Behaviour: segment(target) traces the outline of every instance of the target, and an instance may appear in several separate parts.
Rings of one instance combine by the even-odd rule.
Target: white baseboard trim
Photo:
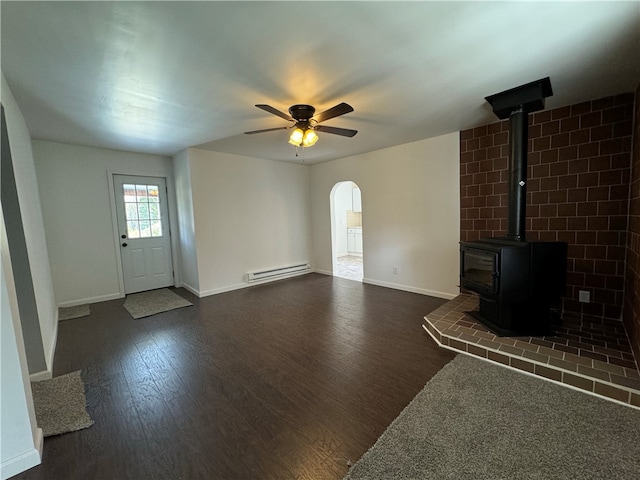
[[[414,287],[405,285],[397,284],[389,282],[384,282],[375,280],[368,278],[363,278],[363,283],[399,290],[431,296],[448,300],[452,300],[459,295],[459,293],[453,294]]]
[[[199,290],[184,282],[182,282],[178,285],[175,286],[179,288],[184,288],[193,294],[199,297],[200,297]]]
[[[251,287],[286,279],[309,274],[315,272],[312,270],[304,270],[306,271],[297,272],[272,278],[265,279],[261,281],[253,281],[250,283],[247,282],[213,289],[201,291],[194,289],[186,284],[183,283],[183,287],[200,298],[250,287]]]
[[[29,378],[30,382],[37,382],[45,380],[48,380],[52,378],[52,370],[45,370],[31,374],[29,374]]]
[[[209,290],[201,291],[198,294],[199,297],[204,297],[218,294],[232,291],[248,287],[257,284],[265,282],[256,282],[252,284],[245,283],[227,286]]]
[[[124,294],[117,292],[119,293],[110,294],[106,295],[87,298],[76,300],[69,301],[58,304],[59,308],[69,307],[88,304],[96,303],[124,298],[125,296]]]
[[[325,270],[319,269],[314,269],[313,272],[330,276],[333,276],[333,272]]]
[[[5,480],[40,464],[42,457],[42,430],[37,428],[36,437],[34,440],[34,447],[23,453],[6,460],[0,464],[1,479]]]

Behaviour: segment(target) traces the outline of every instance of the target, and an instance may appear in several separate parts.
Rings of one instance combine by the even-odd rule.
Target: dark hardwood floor
[[[61,322],[54,364],[54,377],[80,368],[85,383],[89,412],[96,422],[91,428],[45,439],[43,464],[15,477],[21,479],[278,479],[337,480],[347,474],[347,460],[357,461],[432,376],[455,356],[451,352],[440,349],[425,335],[421,327],[423,316],[446,301],[319,274],[308,275],[199,299],[182,288],[175,291],[195,305],[134,321],[122,307],[123,299],[91,305],[91,316]]]

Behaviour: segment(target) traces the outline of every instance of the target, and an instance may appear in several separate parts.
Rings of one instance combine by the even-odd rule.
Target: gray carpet
[[[79,318],[90,315],[90,309],[89,305],[79,305],[77,306],[67,307],[63,307],[59,308],[59,321],[62,321],[72,319]]]
[[[135,319],[137,319],[153,315],[163,312],[192,305],[192,303],[183,298],[167,288],[127,295],[123,306],[131,315]]]
[[[578,479],[637,480],[640,476],[640,411],[463,355],[459,355],[432,378],[372,447],[351,469],[344,480],[368,480],[519,479],[561,480]]]
[[[47,380],[31,383],[37,426],[42,428],[45,437],[74,431],[90,427],[94,423],[86,409],[86,400],[84,386],[79,370],[74,372]]]

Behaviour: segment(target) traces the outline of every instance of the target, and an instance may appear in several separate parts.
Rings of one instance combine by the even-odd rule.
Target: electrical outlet
[[[579,292],[579,302],[584,303],[590,303],[590,293],[589,291],[581,290]]]
[[[398,268],[399,267],[395,266],[393,268],[393,274],[398,274]]]

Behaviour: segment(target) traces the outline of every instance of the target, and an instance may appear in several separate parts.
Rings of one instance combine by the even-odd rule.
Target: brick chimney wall
[[[627,244],[625,291],[623,310],[623,320],[633,348],[636,360],[640,360],[640,99],[640,83],[636,91],[635,115],[632,154],[629,209],[629,223]]]
[[[563,241],[568,242],[567,291],[562,303],[563,311],[621,320],[624,300],[625,274],[625,256],[627,245],[628,216],[634,106],[634,93],[629,93],[540,112],[529,115],[528,167],[526,236],[528,240]],[[505,120],[460,132],[461,241],[472,241],[484,237],[501,237],[507,233],[507,192],[509,144],[509,121]],[[636,259],[640,258],[640,172],[637,172],[635,199],[635,245]],[[635,331],[640,332],[638,316],[640,312],[640,260],[636,260],[633,269],[635,277],[634,318]],[[579,290],[589,291],[591,303],[578,303]],[[638,143],[636,139],[635,156],[638,164]]]

